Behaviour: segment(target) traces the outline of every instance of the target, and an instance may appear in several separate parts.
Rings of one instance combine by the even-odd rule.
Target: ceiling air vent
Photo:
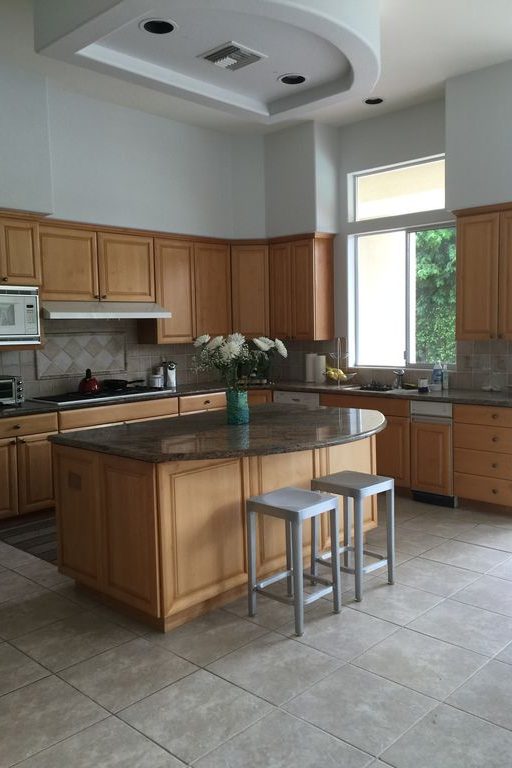
[[[263,58],[268,58],[263,54],[259,53],[232,41],[200,55],[199,58],[206,60],[223,69],[234,71],[255,63]]]

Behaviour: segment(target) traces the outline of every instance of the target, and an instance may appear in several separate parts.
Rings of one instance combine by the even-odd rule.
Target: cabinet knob
[[[498,438],[499,439],[497,436],[493,436],[492,438],[492,442],[494,443],[498,442]]]
[[[497,418],[498,420],[499,414],[497,413],[493,413],[492,415],[492,419],[496,420]]]
[[[107,294],[102,294],[100,298],[102,299],[106,299],[107,298]]]
[[[8,281],[8,277],[6,276],[2,276],[1,280],[3,281],[1,282],[6,282]]]
[[[100,295],[98,294],[94,294],[94,298],[99,299],[100,297]]]
[[[498,495],[498,490],[493,488],[492,491],[492,493],[496,495],[497,493]]]
[[[16,424],[12,426],[13,431],[14,430],[18,430],[21,429],[21,425],[20,424]]]
[[[16,445],[16,440],[13,440],[9,442],[9,445]]]
[[[209,400],[205,400],[204,403],[204,405],[207,405],[211,403],[211,400],[207,399]]]
[[[495,462],[490,466],[494,469],[497,469],[499,465],[497,465],[499,464]]]
[[[26,440],[18,438],[18,441],[16,441],[20,444],[25,444],[26,442]]]
[[[497,337],[498,339],[502,339],[503,338],[503,334],[502,333],[498,333]]]

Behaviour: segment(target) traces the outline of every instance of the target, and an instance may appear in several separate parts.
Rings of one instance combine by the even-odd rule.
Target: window
[[[354,175],[353,208],[358,225],[352,225],[355,233],[352,237],[354,297],[352,324],[355,353],[352,362],[357,366],[392,366],[413,365],[430,366],[437,360],[447,363],[455,363],[455,227],[451,224],[438,224],[440,208],[444,207],[444,159],[435,159],[384,170]],[[390,227],[384,231],[383,220],[390,216]]]

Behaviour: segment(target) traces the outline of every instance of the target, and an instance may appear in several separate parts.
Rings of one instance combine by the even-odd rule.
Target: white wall
[[[452,210],[469,207],[512,201],[512,61],[499,65],[481,70],[449,80],[446,87],[446,108],[447,206]]]
[[[339,202],[339,130],[332,126],[315,124],[315,177],[316,221],[315,230],[322,232],[337,232],[339,228],[340,213]]]
[[[46,83],[44,78],[9,66],[2,62],[0,69],[0,207],[18,209],[46,213],[52,210],[52,191],[48,129],[47,98]]]
[[[232,136],[231,141],[232,215],[233,221],[232,232],[233,238],[260,238],[266,236],[265,183],[264,141],[262,134],[252,136]]]

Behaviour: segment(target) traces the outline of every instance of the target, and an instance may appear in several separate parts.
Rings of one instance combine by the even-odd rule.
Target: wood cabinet
[[[499,407],[454,405],[454,471],[455,494],[465,498],[509,506],[512,505],[512,409]]]
[[[377,469],[378,474],[393,477],[397,487],[407,488],[411,487],[410,448],[410,432],[409,401],[375,396],[341,394],[331,394],[320,395],[320,405],[371,410],[378,410],[386,417],[387,427],[376,435]]]
[[[269,262],[268,245],[264,244],[258,245],[254,244],[240,245],[231,245],[232,308],[232,320],[233,330],[241,333],[248,337],[268,336],[270,331],[269,318]]]
[[[12,218],[0,218],[0,284],[25,285],[39,285],[41,281],[41,266],[38,236],[38,222],[25,221]]]
[[[248,400],[249,406],[270,403],[273,401],[272,391],[270,390],[248,389]]]
[[[155,292],[153,238],[129,234],[100,233],[98,235],[98,261],[101,300],[116,301],[155,302]]]
[[[16,440],[11,438],[6,439],[0,439],[0,518],[13,516],[17,514],[18,508],[17,461],[16,452]]]
[[[231,303],[231,274],[229,245],[221,243],[195,243],[194,250],[195,303],[196,309],[196,335],[208,333],[212,336],[229,334],[232,328]]]
[[[451,425],[432,422],[420,422],[412,421],[411,426],[411,487],[416,490],[439,495],[453,496],[453,488],[452,469],[453,465]]]
[[[99,299],[99,291],[96,232],[90,230],[49,226],[40,226],[40,243],[42,267],[42,284],[41,297],[46,300],[77,301],[91,301]]]
[[[61,411],[58,415],[59,423],[59,431],[65,431],[100,426],[104,426],[153,418],[164,418],[178,415],[178,397],[168,397],[136,402],[127,401],[123,403]]]
[[[459,340],[512,339],[512,211],[506,210],[459,216],[457,222],[457,314],[456,335]]]
[[[316,235],[310,237],[281,241],[271,241],[270,252],[270,327],[272,336],[301,340],[328,340],[334,337],[333,258],[333,241],[330,235]]]
[[[226,392],[213,392],[207,394],[183,396],[179,397],[179,409],[180,415],[184,414],[199,413],[207,411],[223,410],[226,406]]]

